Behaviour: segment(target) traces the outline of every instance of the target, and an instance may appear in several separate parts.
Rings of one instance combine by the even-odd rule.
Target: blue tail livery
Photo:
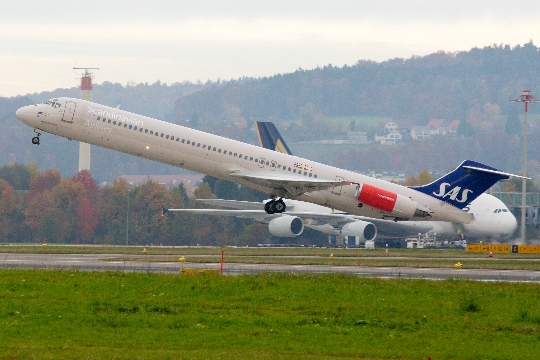
[[[465,160],[458,168],[435,181],[427,185],[415,187],[412,188],[462,209],[497,182],[501,180],[505,180],[516,175],[505,173],[494,168],[471,160]]]
[[[259,139],[260,145],[261,147],[283,153],[293,155],[282,137],[275,126],[272,122],[257,122],[256,120],[255,125]]]
[[[165,216],[169,210],[169,209],[162,205],[160,205],[162,210],[162,212],[161,216]]]

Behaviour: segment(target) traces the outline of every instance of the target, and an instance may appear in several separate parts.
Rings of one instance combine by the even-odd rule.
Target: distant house
[[[384,134],[380,135],[375,135],[375,142],[379,142],[380,144],[393,145],[399,142],[403,139],[403,135],[399,131],[398,125],[395,122],[391,121],[386,123],[384,127]]]
[[[429,136],[440,136],[453,135],[457,133],[457,130],[460,124],[460,120],[455,120],[449,121],[442,119],[431,119],[426,126]],[[425,129],[417,129],[415,136],[419,138],[425,137],[425,132],[424,134]],[[415,138],[414,137],[411,132],[411,137]]]
[[[446,135],[446,128],[442,124],[446,121],[443,119],[432,119],[428,122],[427,127],[429,130],[430,135]]]
[[[429,128],[426,126],[415,126],[411,129],[411,133],[410,134],[412,139],[417,140],[419,140],[430,136]]]
[[[368,143],[367,134],[366,132],[354,132],[350,131],[352,132],[348,132],[347,136],[350,143],[362,144],[366,144]]]
[[[393,121],[389,121],[391,122],[386,123],[384,127],[385,129],[385,131],[392,132],[390,131],[398,130],[399,128],[397,124]]]
[[[367,132],[348,132],[347,135],[347,139],[330,139],[318,141],[313,141],[309,143],[318,143],[338,145],[345,144],[369,144],[369,142],[367,136]]]
[[[393,130],[389,132],[389,133],[382,136],[375,135],[375,142],[380,142],[378,143],[389,145],[394,145],[401,141],[403,137],[401,133],[397,130]]]
[[[448,131],[451,133],[456,134],[458,129],[461,122],[460,120],[452,120],[449,125],[448,127]]]
[[[392,172],[377,172],[373,170],[368,170],[368,172],[364,172],[363,174],[374,178],[384,180],[390,182],[400,183],[404,183],[406,180],[405,174],[404,173]]]

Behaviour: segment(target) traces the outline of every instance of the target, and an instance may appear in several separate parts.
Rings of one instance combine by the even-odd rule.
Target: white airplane
[[[385,238],[404,238],[423,233],[437,234],[439,238],[454,239],[459,236],[464,239],[495,239],[501,241],[509,239],[514,233],[518,226],[516,219],[503,202],[491,195],[483,193],[463,210],[475,216],[469,224],[452,223],[440,221],[413,221],[395,222],[387,220],[375,219],[338,212],[326,207],[301,201],[284,199],[288,209],[286,213],[276,214],[267,214],[262,208],[262,204],[258,202],[253,202],[217,199],[197,199],[202,203],[214,206],[219,206],[226,209],[168,209],[162,206],[162,216],[171,211],[205,215],[224,216],[232,216],[253,219],[259,222],[268,223],[268,229],[271,235],[282,237],[294,237],[300,235],[306,227],[334,236],[356,236],[360,244],[369,241],[375,240],[379,235]]]
[[[459,236],[463,238],[476,238],[504,240],[510,238],[517,228],[517,220],[502,201],[488,194],[483,193],[464,210],[474,215],[474,219],[468,224],[451,223],[438,221],[424,222],[409,221],[396,223],[392,221],[367,218],[334,211],[330,208],[295,200],[285,200],[287,210],[286,214],[275,214],[271,215],[261,210],[261,203],[218,199],[198,199],[201,203],[227,208],[233,210],[205,209],[168,209],[162,206],[162,216],[168,211],[174,211],[206,215],[229,216],[235,216],[241,218],[250,218],[260,222],[267,223],[270,234],[281,237],[294,237],[299,235],[303,232],[304,226],[333,236],[355,236],[359,243],[374,240],[378,234],[383,237],[397,237],[402,238],[415,236],[419,233],[435,233],[441,238],[453,239]],[[254,122],[261,147],[287,154],[292,155],[291,151],[273,123],[269,122]]]
[[[114,108],[78,99],[64,97],[49,100],[44,103],[22,107],[15,114],[22,122],[33,128],[37,135],[32,140],[32,144],[39,144],[41,132],[46,132],[206,174],[241,184],[271,195],[273,200],[265,203],[266,213],[283,213],[286,209],[284,198],[301,200],[339,210],[355,215],[381,219],[425,221],[429,220],[468,223],[472,220],[472,214],[461,210],[499,180],[506,180],[512,175],[474,161],[466,160],[454,171],[426,186],[410,188],[308,160],[270,150]]]

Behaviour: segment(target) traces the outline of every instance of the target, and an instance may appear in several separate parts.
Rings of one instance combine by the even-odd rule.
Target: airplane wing
[[[230,174],[235,177],[239,177],[256,184],[273,188],[282,193],[284,191],[292,197],[311,192],[323,190],[343,185],[350,185],[350,182],[341,180],[329,180],[314,178],[307,178],[304,176],[278,176],[274,173],[267,173],[265,174],[236,171]]]
[[[354,216],[357,219],[370,222],[374,224],[377,228],[379,235],[383,237],[395,237],[402,238],[410,236],[415,236],[421,233],[423,234],[432,230],[433,230],[433,224],[428,221],[413,221],[397,222],[390,220],[375,219],[371,218]]]
[[[395,222],[391,220],[384,220],[346,214],[334,213],[297,212],[291,211],[287,211],[282,214],[300,217],[300,218],[309,220],[306,226],[313,225],[329,224],[335,227],[340,228],[346,224],[361,221],[372,223],[376,226],[381,236],[396,236],[405,237],[411,235],[416,235],[419,233],[425,233],[432,230],[433,226],[428,222]]]
[[[260,222],[268,223],[273,219],[280,216],[286,215],[285,213],[277,214],[268,214],[263,210],[233,210],[211,209],[167,209],[167,212],[173,211],[174,212],[182,212],[186,213],[206,215],[223,216],[234,216],[240,218],[244,218],[253,219]]]
[[[218,206],[230,209],[243,210],[262,210],[263,203],[259,202],[239,201],[234,200],[214,199],[197,199],[198,202],[201,202],[207,205]]]
[[[432,223],[426,222],[396,222],[388,220],[377,219],[340,213],[327,213],[300,211],[289,211],[279,214],[268,214],[263,210],[261,210],[261,203],[256,202],[240,201],[217,199],[199,199],[197,200],[208,205],[221,206],[230,210],[206,209],[166,209],[169,211],[176,211],[197,214],[224,216],[233,216],[241,218],[249,218],[264,223],[268,223],[277,217],[286,215],[298,217],[302,219],[306,227],[328,224],[339,230],[346,224],[361,221],[372,223],[377,227],[380,236],[387,237],[401,237],[414,236],[420,233],[425,233],[433,229]]]

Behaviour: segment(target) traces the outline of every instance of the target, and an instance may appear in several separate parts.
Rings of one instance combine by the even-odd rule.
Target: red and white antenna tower
[[[81,75],[80,90],[80,99],[88,101],[92,101],[92,80],[94,76],[90,70],[99,70],[99,68],[72,68],[75,70],[85,70]],[[79,153],[79,171],[86,170],[90,171],[91,154],[90,149],[90,144],[80,142]]]

